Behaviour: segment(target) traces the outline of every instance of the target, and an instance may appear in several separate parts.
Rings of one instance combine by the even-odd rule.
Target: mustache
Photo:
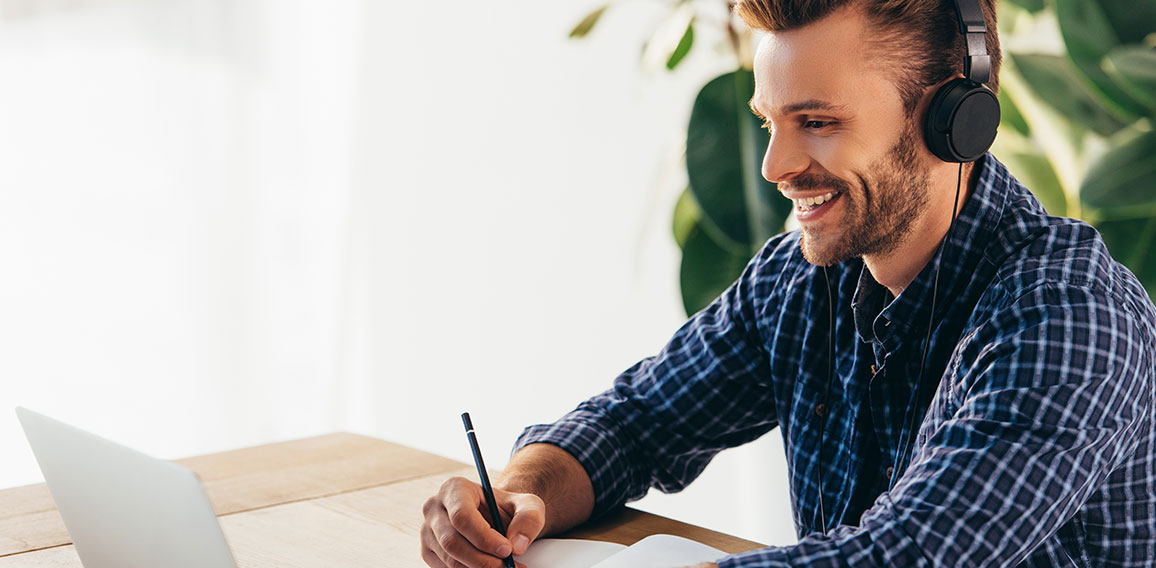
[[[831,189],[841,192],[845,192],[851,190],[851,185],[844,180],[833,176],[817,174],[811,174],[794,178],[788,182],[782,182],[777,185],[788,191],[798,190],[800,191],[820,189]]]

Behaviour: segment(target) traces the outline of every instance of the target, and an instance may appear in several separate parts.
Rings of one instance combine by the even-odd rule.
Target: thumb
[[[515,556],[524,554],[529,545],[540,536],[544,527],[546,518],[545,505],[541,498],[532,494],[508,494],[508,505],[513,507],[513,514],[507,529],[507,536],[513,548]]]

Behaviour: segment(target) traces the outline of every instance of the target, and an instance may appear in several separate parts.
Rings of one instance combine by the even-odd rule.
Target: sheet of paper
[[[515,557],[518,561],[523,563],[529,568],[589,568],[609,557],[626,549],[624,545],[599,541],[571,539],[542,539],[531,544],[525,555]]]
[[[724,557],[726,553],[694,541],[669,535],[654,535],[645,538],[626,549],[594,565],[593,568],[683,568],[706,562],[712,562]]]

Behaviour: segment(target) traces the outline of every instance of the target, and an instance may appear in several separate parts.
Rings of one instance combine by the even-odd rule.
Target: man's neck
[[[894,250],[882,255],[864,255],[863,261],[873,278],[888,289],[895,298],[911,283],[932,258],[951,225],[952,217],[952,199],[955,195],[958,165],[945,163],[938,166],[932,176],[931,201],[921,218],[916,221],[912,230]],[[958,208],[962,209],[964,203],[973,190],[980,168],[974,168],[972,164],[964,164],[965,186],[960,189]]]

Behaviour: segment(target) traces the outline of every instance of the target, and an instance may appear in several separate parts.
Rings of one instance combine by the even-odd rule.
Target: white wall
[[[670,211],[685,181],[680,162],[682,133],[696,88],[728,66],[714,51],[718,38],[701,29],[695,50],[678,73],[647,72],[637,63],[640,46],[665,9],[656,3],[617,3],[586,42],[567,41],[566,33],[594,3],[561,4],[528,0],[421,2],[167,0],[6,1],[0,7],[0,189],[0,426],[0,487],[40,480],[10,408],[27,405],[160,456],[175,457],[339,430],[355,430],[468,462],[458,414],[471,411],[492,467],[500,467],[522,425],[552,420],[608,385],[617,372],[658,349],[683,320],[677,292],[678,251],[669,235]],[[679,496],[649,496],[640,507],[771,544],[794,541],[778,433],[715,460],[698,484]]]

